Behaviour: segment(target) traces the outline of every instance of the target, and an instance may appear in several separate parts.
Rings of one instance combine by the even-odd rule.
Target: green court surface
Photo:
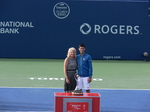
[[[59,88],[63,88],[64,83],[63,64],[64,59],[5,59],[1,58],[0,61],[0,87],[30,87]],[[138,61],[131,61],[123,60],[125,61],[117,60],[93,60],[93,80],[91,83],[91,88],[102,89],[150,89],[150,62]]]

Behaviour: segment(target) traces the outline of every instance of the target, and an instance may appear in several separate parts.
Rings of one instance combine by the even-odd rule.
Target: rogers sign
[[[112,26],[108,25],[100,25],[96,24],[94,25],[90,25],[87,23],[83,23],[80,27],[80,32],[85,35],[90,34],[88,33],[101,34],[110,34],[108,33],[115,34],[119,34],[134,35],[138,35],[140,34],[140,30],[138,29],[141,28],[137,25],[134,26],[130,25],[110,25]]]

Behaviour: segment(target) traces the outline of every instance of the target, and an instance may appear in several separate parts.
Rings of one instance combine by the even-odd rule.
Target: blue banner
[[[150,20],[148,6],[149,8],[149,2],[146,0],[142,1],[138,0],[135,2],[124,0],[124,2],[116,1],[108,1],[102,0],[88,1],[62,0],[64,1],[54,0],[1,0],[0,7],[0,57],[3,58],[54,58],[61,59],[66,57],[67,51],[69,47],[75,47],[78,51],[78,45],[83,42],[86,46],[86,52],[91,55],[95,59],[111,59],[134,60],[143,60],[143,52],[147,52],[150,53],[149,45],[150,39]]]

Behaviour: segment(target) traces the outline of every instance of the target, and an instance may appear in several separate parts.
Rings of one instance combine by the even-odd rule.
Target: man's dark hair
[[[84,47],[85,49],[85,45],[84,44],[80,44],[79,47]]]

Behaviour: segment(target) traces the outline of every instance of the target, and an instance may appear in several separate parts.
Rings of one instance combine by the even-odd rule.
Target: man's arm
[[[89,71],[89,75],[88,82],[90,83],[92,80],[92,74],[93,70],[92,65],[92,57],[90,55],[88,61]]]

